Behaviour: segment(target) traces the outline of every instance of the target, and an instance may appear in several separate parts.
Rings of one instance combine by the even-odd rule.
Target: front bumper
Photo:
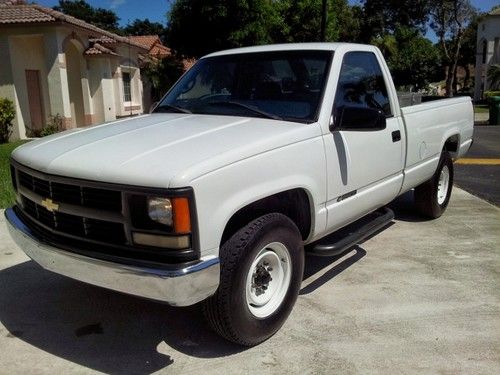
[[[169,270],[131,266],[88,257],[62,250],[46,243],[35,235],[23,222],[13,209],[7,209],[5,213],[8,229],[11,236],[19,247],[32,259],[47,270],[81,281],[94,285],[129,294],[160,301],[177,306],[185,306],[194,304],[212,295],[216,290],[219,283],[220,267],[219,258],[214,256],[203,258],[197,263],[186,267]]]

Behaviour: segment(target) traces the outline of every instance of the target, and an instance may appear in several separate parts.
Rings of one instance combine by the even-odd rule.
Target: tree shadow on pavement
[[[186,355],[203,358],[222,357],[241,352],[246,348],[228,342],[209,330],[203,319],[199,305],[183,308],[176,308],[87,285],[44,270],[32,260],[0,271],[0,321],[7,328],[6,339],[18,338],[40,349],[88,368],[107,373],[130,373],[141,374],[150,373],[166,367],[173,363],[180,352]]]

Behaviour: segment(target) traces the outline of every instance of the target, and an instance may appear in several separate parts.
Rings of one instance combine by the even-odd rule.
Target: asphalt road
[[[414,213],[408,193],[395,203],[396,220],[391,225],[345,255],[333,258],[307,257],[303,285],[294,311],[280,331],[265,343],[249,349],[228,343],[206,328],[199,306],[177,309],[84,284],[43,270],[23,254],[8,237],[4,217],[0,210],[0,374],[35,374],[102,373],[147,374],[151,373],[256,374],[423,374],[500,374],[500,213],[500,209],[455,187],[447,212],[439,220],[425,221]]]
[[[470,164],[455,164],[455,177],[454,175],[455,184],[463,189],[500,207],[500,126],[476,126],[474,130],[474,143],[465,158],[478,160],[470,160]],[[497,159],[496,164],[485,165],[479,164],[484,159]]]

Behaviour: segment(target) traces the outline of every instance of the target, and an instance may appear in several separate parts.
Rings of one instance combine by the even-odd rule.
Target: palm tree
[[[487,73],[488,80],[490,83],[490,89],[493,90],[500,89],[500,64],[494,64],[489,67]]]

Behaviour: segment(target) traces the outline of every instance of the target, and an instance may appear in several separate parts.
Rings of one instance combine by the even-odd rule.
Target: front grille
[[[125,223],[125,219],[122,215],[122,192],[118,190],[105,189],[85,183],[79,184],[79,180],[48,175],[23,168],[17,168],[13,167],[12,171],[14,178],[21,201],[21,209],[32,219],[35,224],[60,235],[114,245],[126,245],[127,241]],[[41,205],[41,200],[51,199],[55,204],[66,206],[65,210],[59,207],[55,212]],[[115,219],[110,219],[111,215]]]
[[[129,264],[143,264],[153,267],[169,267],[173,264],[196,261],[199,257],[199,250],[195,248],[178,250],[135,245],[130,239],[130,233],[136,230],[129,216],[127,204],[122,208],[122,200],[127,203],[134,195],[167,195],[163,189],[137,187],[83,180],[47,174],[27,168],[13,161],[11,165],[12,180],[16,191],[18,205],[14,208],[27,227],[41,240],[60,249],[96,258]],[[192,195],[192,189],[187,192]]]
[[[123,224],[73,215],[59,212],[50,212],[44,207],[35,203],[26,197],[22,197],[22,206],[24,211],[31,217],[50,229],[73,236],[99,241],[116,244],[125,244],[126,240],[125,232]]]
[[[48,179],[42,179],[34,176],[23,171],[19,170],[18,175],[19,184],[30,191],[45,198],[50,198],[57,202],[76,205],[84,207],[97,208],[101,210],[120,212],[122,208],[121,192],[107,189],[87,187],[51,181]]]

